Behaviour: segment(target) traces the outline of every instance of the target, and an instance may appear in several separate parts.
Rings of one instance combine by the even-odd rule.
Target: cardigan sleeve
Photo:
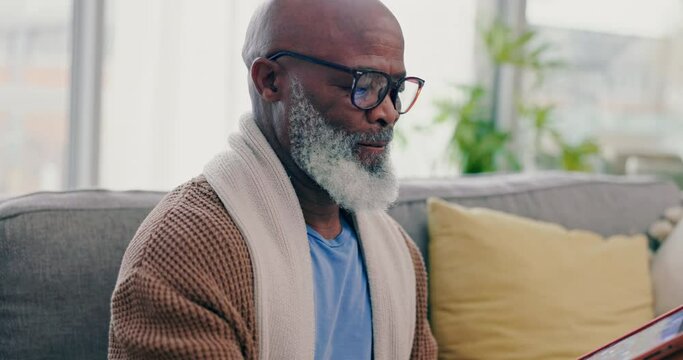
[[[238,316],[238,310],[225,303],[215,306],[197,294],[190,296],[175,288],[152,271],[142,268],[137,268],[118,284],[112,299],[112,316],[110,328],[110,338],[109,359],[232,359],[244,359],[247,348],[255,349],[243,321]]]
[[[427,313],[428,303],[428,286],[426,269],[421,255],[419,250],[410,237],[401,229],[410,252],[415,271],[416,283],[416,302],[417,306],[416,313],[416,323],[415,334],[411,356],[412,360],[437,359],[438,349],[436,341],[431,331]]]
[[[218,198],[205,181],[200,178],[186,183],[167,195],[147,217],[126,250],[112,298],[109,343],[109,360],[155,359],[258,359],[258,340],[256,332],[252,265],[246,242]]]

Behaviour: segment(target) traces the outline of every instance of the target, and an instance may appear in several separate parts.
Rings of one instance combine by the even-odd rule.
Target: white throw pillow
[[[656,315],[660,315],[670,310],[683,304],[683,220],[676,225],[676,226],[668,237],[662,244],[654,256],[652,263],[652,276],[654,292],[655,311]]]

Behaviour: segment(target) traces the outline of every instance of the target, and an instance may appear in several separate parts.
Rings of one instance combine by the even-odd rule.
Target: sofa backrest
[[[57,193],[37,193],[0,202],[0,359],[106,359],[108,346],[109,304],[124,251],[139,225],[163,195],[162,193],[138,192],[77,191]]]
[[[110,298],[117,278],[119,265],[127,245],[141,222],[164,194],[160,192],[119,192],[93,190],[83,191],[33,194],[0,202],[0,359],[105,359],[107,350]],[[551,173],[532,175],[501,175],[443,180],[403,181],[399,199],[389,212],[400,222],[426,255],[427,238],[425,198],[436,196],[468,206],[480,206],[507,211],[534,218],[557,222],[571,228],[583,228],[604,234],[641,232],[669,206],[675,205],[679,200],[678,190],[673,184],[650,180]]]
[[[571,229],[589,230],[604,235],[643,233],[660,216],[666,208],[680,204],[680,191],[674,183],[657,180],[649,177],[628,177],[557,172],[471,176],[449,179],[404,180],[401,185],[399,199],[389,211],[390,215],[396,219],[413,239],[428,263],[427,197],[436,197],[468,207],[482,207],[511,213],[530,218],[559,224]]]

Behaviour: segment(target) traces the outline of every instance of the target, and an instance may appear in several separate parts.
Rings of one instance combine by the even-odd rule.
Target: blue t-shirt
[[[354,229],[342,218],[342,231],[335,239],[326,240],[308,225],[307,230],[314,276],[316,326],[315,359],[351,359],[355,360],[372,359],[372,319],[370,297],[365,266]]]

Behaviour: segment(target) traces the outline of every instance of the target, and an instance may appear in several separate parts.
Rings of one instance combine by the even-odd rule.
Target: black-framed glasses
[[[405,114],[413,107],[424,85],[425,81],[416,77],[403,77],[395,82],[389,74],[380,71],[367,69],[357,69],[320,59],[290,51],[279,51],[267,57],[268,60],[274,61],[283,56],[289,56],[294,58],[334,69],[351,74],[353,77],[353,83],[351,89],[351,101],[354,106],[362,110],[369,110],[374,108],[381,104],[385,97],[389,94],[394,105],[399,114]]]

